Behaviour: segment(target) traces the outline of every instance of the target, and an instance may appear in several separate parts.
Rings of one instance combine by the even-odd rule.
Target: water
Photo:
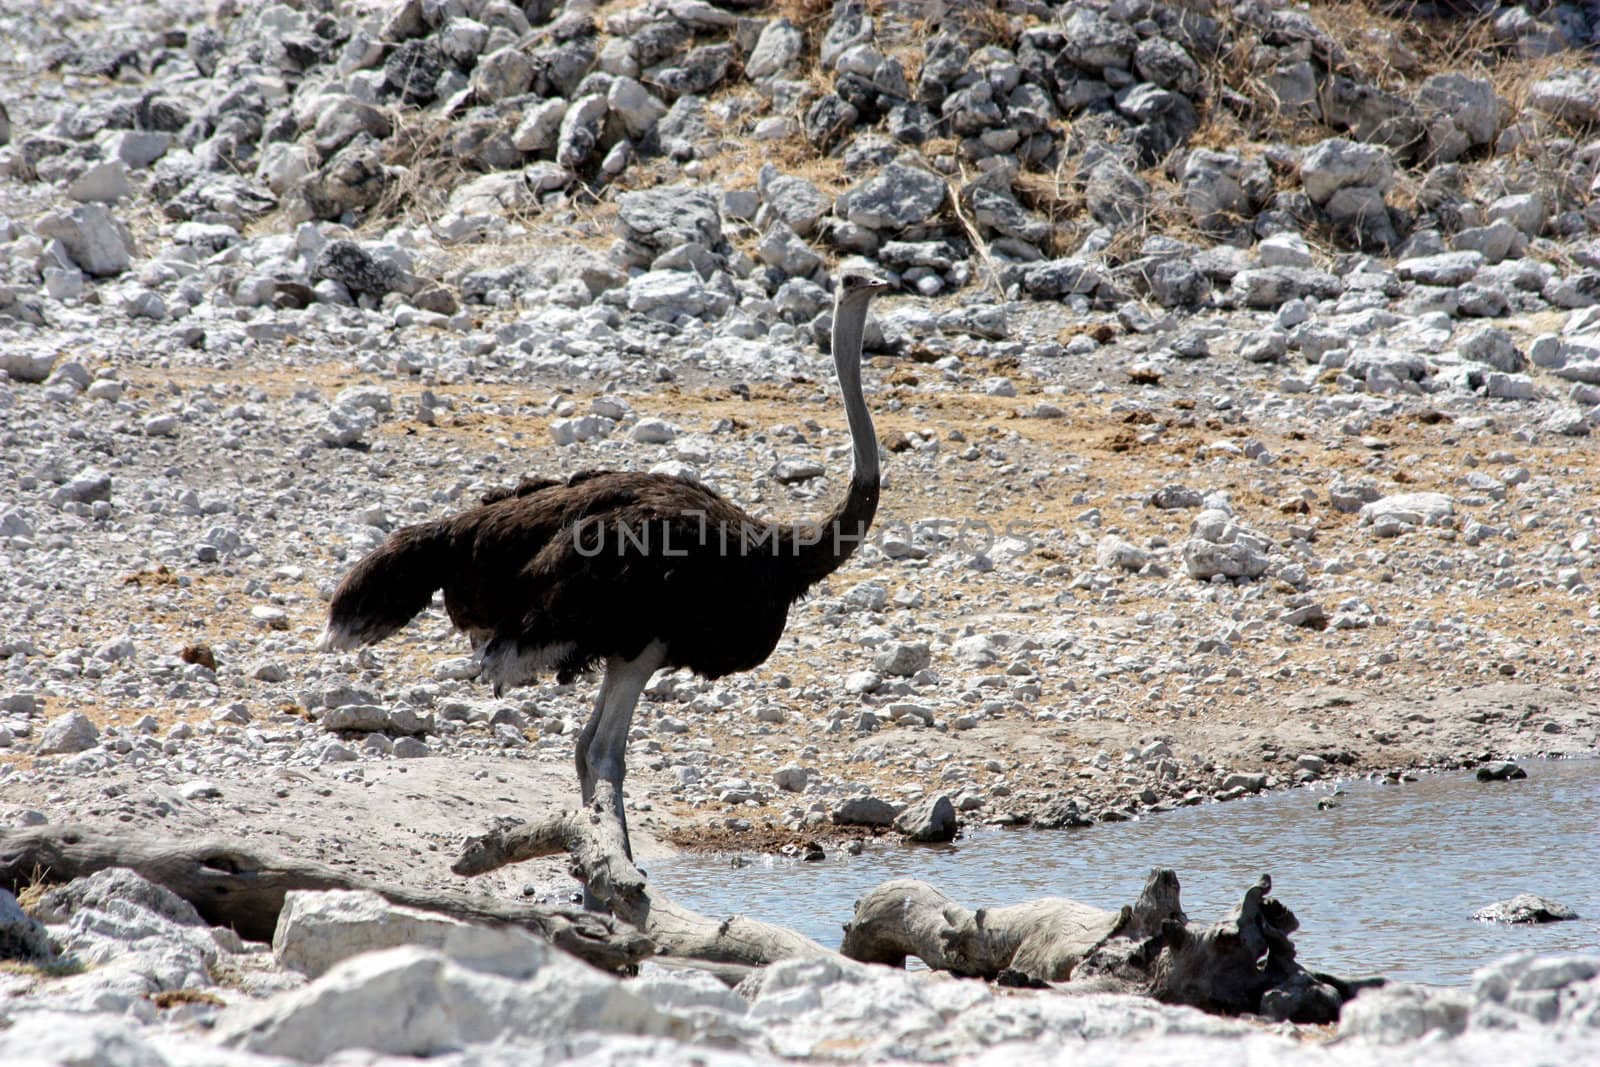
[[[1409,784],[1343,783],[1338,808],[1320,812],[1315,805],[1334,788],[1301,789],[1227,803],[1197,806],[1128,823],[1059,832],[980,829],[951,846],[881,845],[852,858],[836,850],[821,864],[764,856],[737,870],[727,856],[679,856],[651,863],[650,880],[685,906],[716,916],[740,913],[795,929],[834,948],[857,897],[886,879],[909,876],[930,882],[968,907],[1004,905],[1040,896],[1064,896],[1109,909],[1134,901],[1151,866],[1171,866],[1179,875],[1185,909],[1192,922],[1221,919],[1262,872],[1272,873],[1274,892],[1299,918],[1298,957],[1308,968],[1349,976],[1381,974],[1394,979],[1446,984],[1466,983],[1475,968],[1509,951],[1600,951],[1600,760],[1524,762],[1528,780],[1478,784],[1468,772],[1429,775]],[[1477,907],[1527,891],[1564,903],[1584,917],[1574,922],[1514,927],[1472,921]]]

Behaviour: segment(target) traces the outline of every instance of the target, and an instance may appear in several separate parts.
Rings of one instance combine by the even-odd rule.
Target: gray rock
[[[1124,24],[1090,8],[1074,7],[1062,28],[1064,42],[1060,58],[1080,70],[1097,75],[1105,68],[1130,69],[1139,41],[1134,31]]]
[[[781,790],[787,792],[803,792],[809,782],[811,772],[805,767],[791,764],[781,767],[774,772],[773,777],[774,784]]]
[[[393,904],[373,891],[290,891],[285,897],[272,942],[274,956],[281,966],[316,979],[342,961],[361,954],[409,945],[439,950],[464,963],[478,956],[493,959],[509,952],[503,931],[459,921],[438,913]],[[511,942],[520,941],[520,932],[514,932]]]
[[[41,755],[66,754],[81,752],[94,747],[98,742],[98,730],[94,723],[79,712],[67,712],[52,720],[42,732],[36,752]]]
[[[837,825],[874,826],[889,827],[904,807],[870,796],[858,796],[845,799],[836,804],[830,814],[831,821]]]
[[[1251,333],[1241,340],[1239,351],[1240,357],[1249,362],[1260,363],[1279,362],[1285,357],[1287,350],[1287,335],[1282,331],[1275,328]]]
[[[516,148],[524,152],[543,153],[554,149],[568,103],[563,97],[534,102],[524,110],[522,118],[511,137],[512,143]],[[613,82],[613,90],[625,79],[618,79]],[[625,96],[629,91],[624,87],[620,92]]]
[[[48,962],[54,955],[48,933],[42,924],[24,912],[11,892],[0,887],[0,961],[18,961],[26,963]]]
[[[1378,486],[1365,483],[1354,485],[1344,482],[1334,482],[1328,489],[1328,500],[1336,512],[1343,512],[1347,515],[1353,515],[1364,506],[1382,497],[1382,493],[1378,490]]]
[[[610,115],[620,121],[628,137],[636,141],[642,140],[651,134],[660,120],[667,112],[667,105],[651,94],[645,86],[631,77],[615,77],[606,93],[606,104]]]
[[[1496,327],[1484,327],[1470,333],[1458,342],[1457,348],[1463,358],[1491,366],[1495,369],[1510,374],[1520,373],[1528,367],[1528,360],[1517,347],[1509,331]]]
[[[745,75],[754,81],[787,71],[797,63],[803,54],[805,43],[805,32],[788,19],[780,17],[766,24],[754,49],[745,63]]]
[[[782,271],[784,275],[793,278],[809,278],[815,276],[824,264],[822,258],[810,249],[790,227],[781,221],[774,221],[756,246],[756,255],[765,263]]]
[[[1533,84],[1528,91],[1527,106],[1553,119],[1579,125],[1593,125],[1600,122],[1600,73],[1591,68],[1562,68]]]
[[[1485,906],[1474,912],[1472,918],[1478,921],[1511,924],[1541,924],[1575,920],[1580,917],[1574,910],[1565,905],[1536,895],[1523,893]]]
[[[1150,505],[1165,510],[1200,508],[1204,502],[1204,495],[1198,490],[1176,484],[1168,484],[1153,492],[1146,500]]]
[[[1475,251],[1459,251],[1399,260],[1395,267],[1396,274],[1402,279],[1427,285],[1453,287],[1470,281],[1484,265],[1484,255]]]
[[[1314,296],[1320,299],[1330,299],[1339,295],[1343,286],[1337,277],[1326,272],[1289,267],[1266,267],[1239,271],[1233,278],[1229,289],[1235,302],[1249,308],[1274,309],[1291,300]]]
[[[1117,110],[1137,123],[1132,135],[1132,143],[1137,153],[1137,164],[1146,167],[1153,166],[1187,141],[1199,126],[1198,114],[1189,99],[1181,94],[1165,90],[1148,83],[1141,83],[1116,93],[1115,99]]]
[[[712,298],[716,295],[707,290],[696,273],[671,270],[654,270],[630,279],[623,291],[625,304],[631,310],[665,321],[670,321],[680,315],[701,316],[713,307]]]
[[[627,239],[659,254],[685,243],[697,243],[709,249],[714,248],[722,239],[721,219],[716,197],[711,191],[682,185],[675,185],[625,193],[619,199],[618,215],[620,231]]]
[[[1271,177],[1263,161],[1258,158],[1248,163],[1239,154],[1196,148],[1185,156],[1180,178],[1184,206],[1200,227],[1213,232],[1228,231],[1253,217],[1272,189]]]
[[[829,93],[818,98],[808,107],[803,118],[803,126],[807,139],[819,149],[827,151],[842,137],[854,129],[860,118],[860,112],[836,93]]]
[[[110,159],[93,164],[69,184],[67,194],[70,199],[83,202],[114,203],[118,200],[132,195],[133,190],[128,178],[128,166],[120,160]]]
[[[1113,568],[1136,572],[1143,568],[1149,561],[1149,553],[1121,537],[1110,533],[1101,538],[1096,547],[1095,561],[1099,567],[1107,569]]]
[[[674,98],[690,95],[702,95],[715,88],[723,82],[735,57],[734,47],[730,44],[712,44],[694,48],[671,65],[657,68],[645,75],[646,81],[656,86],[668,97]]]
[[[107,137],[103,144],[103,148],[108,158],[120,160],[130,168],[143,169],[154,163],[167,152],[172,142],[172,134],[157,130],[120,130]]]
[[[1257,247],[1258,258],[1263,267],[1289,267],[1301,269],[1315,269],[1315,259],[1307,242],[1299,234],[1283,233],[1273,235],[1261,241]]]
[[[1250,543],[1240,540],[1228,543],[1219,543],[1197,537],[1183,541],[1181,552],[1186,572],[1192,579],[1207,580],[1219,575],[1229,578],[1254,578],[1264,574],[1269,564],[1267,557]]]
[[[60,352],[52,349],[31,349],[9,345],[0,348],[0,369],[13,381],[37,384],[44,381],[50,376]]]
[[[356,293],[365,293],[380,297],[391,291],[412,288],[411,282],[404,272],[375,257],[354,240],[342,238],[326,242],[318,252],[313,270],[314,277],[336,281]]]
[[[1089,817],[1084,806],[1077,797],[1056,797],[1047,803],[1033,816],[1032,825],[1041,829],[1065,829],[1083,827],[1093,825],[1094,820]]]
[[[825,471],[823,465],[813,460],[788,458],[779,460],[770,470],[771,476],[782,484],[788,485],[802,483],[824,475]]]
[[[1323,206],[1323,211],[1338,234],[1360,248],[1388,251],[1400,242],[1382,192],[1378,189],[1362,186],[1350,186],[1337,189]]]
[[[42,216],[35,224],[35,232],[42,238],[59,240],[76,265],[91,276],[109,276],[118,274],[127,269],[131,262],[130,248],[131,240],[126,229],[103,204],[91,203]]]
[[[1114,229],[1141,226],[1149,213],[1150,189],[1148,183],[1134,174],[1122,163],[1115,159],[1106,159],[1096,165],[1090,173],[1085,189],[1085,200],[1091,216],[1097,221]],[[1036,241],[1044,239],[1042,234]]]
[[[1091,294],[1107,280],[1102,267],[1090,261],[1071,257],[1047,261],[1029,266],[1022,275],[1022,287],[1030,295],[1040,299],[1059,299],[1074,294]]]
[[[385,732],[399,734],[420,734],[432,728],[431,717],[421,715],[411,708],[404,706],[389,707],[372,704],[347,704],[327,709],[321,717],[321,726],[329,731]]]
[[[448,61],[440,48],[433,41],[424,39],[410,39],[402,42],[390,53],[384,64],[385,85],[391,91],[400,94],[407,104],[426,105],[435,98],[440,80],[445,71]]]
[[[1538,237],[1544,229],[1549,213],[1543,197],[1536,192],[1499,197],[1489,205],[1485,213],[1489,220],[1503,220],[1512,224],[1528,238]]]
[[[1361,1041],[1381,1046],[1392,1046],[1418,1041],[1426,1036],[1436,1042],[1463,1032],[1467,1027],[1472,998],[1466,990],[1400,983],[1390,983],[1380,987],[1363,990],[1360,996],[1341,1006],[1338,1032],[1340,1040]]]
[[[809,237],[814,233],[821,218],[831,210],[832,200],[804,178],[782,175],[772,164],[764,164],[758,179],[758,192],[769,210],[800,236]]]
[[[1460,158],[1474,147],[1491,144],[1498,130],[1504,105],[1489,80],[1471,78],[1455,72],[1433,74],[1423,83],[1416,100],[1427,121],[1427,150],[1430,158],[1437,163],[1448,163]]]
[[[306,987],[233,1012],[218,1027],[216,1038],[226,1047],[313,1063],[322,1062],[345,1048],[398,1056],[423,1057],[455,1052],[475,1044],[548,1041],[585,1034],[667,1035],[673,1021],[614,979],[515,930],[501,930],[501,950],[474,951],[458,959],[434,949],[406,946],[358,956],[340,963]]]
[[[921,169],[891,162],[875,176],[849,191],[847,216],[850,222],[875,230],[897,231],[926,222],[940,210],[946,199],[946,186],[942,178]]]
[[[958,821],[956,809],[950,797],[946,794],[941,793],[911,805],[899,814],[893,822],[893,828],[910,841],[927,843],[946,842],[953,840],[958,832]]]
[[[608,436],[616,426],[614,420],[596,415],[586,415],[575,418],[553,420],[549,425],[552,440],[558,447],[602,439]]]
[[[64,502],[91,503],[104,500],[110,500],[112,489],[112,480],[109,474],[94,468],[86,468],[58,489],[51,498],[58,504]]]
[[[136,909],[176,926],[210,929],[193,905],[167,888],[148,881],[130,869],[116,867],[101,870],[90,876],[75,879],[64,886],[49,890],[34,909],[36,917],[46,924],[57,925],[66,923],[80,912],[88,911],[121,916],[124,920],[139,921],[139,917],[130,915],[128,909]],[[108,922],[107,933],[112,934],[116,928]]]
[[[894,676],[909,677],[928,667],[931,657],[929,644],[920,642],[892,642],[886,645],[875,655],[873,663],[874,669],[883,674]]]
[[[1454,514],[1453,503],[1448,496],[1435,492],[1419,492],[1388,495],[1363,505],[1358,513],[1361,526],[1370,526],[1378,536],[1394,536],[1416,526],[1437,526]]]
[[[1483,782],[1517,780],[1524,779],[1528,776],[1526,771],[1512,761],[1492,761],[1482,765],[1477,769],[1476,776],[1477,780]]]
[[[1458,231],[1451,239],[1452,248],[1458,251],[1475,251],[1482,255],[1487,264],[1497,264],[1513,253],[1519,253],[1526,248],[1526,238],[1510,221],[1498,219],[1485,226],[1468,228]]]
[[[383,110],[347,94],[326,94],[319,98],[317,118],[312,137],[314,145],[324,157],[334,154],[355,138],[362,135],[381,140],[392,134],[392,122]]]
[[[557,164],[570,170],[579,170],[592,158],[598,148],[608,108],[606,93],[591,93],[572,101],[565,112],[557,135],[556,154]]]
[[[1163,88],[1191,97],[1198,96],[1203,84],[1203,71],[1182,45],[1161,36],[1151,36],[1140,41],[1134,53],[1134,69],[1142,78]]]
[[[535,70],[532,60],[517,47],[506,47],[498,50],[482,58],[473,71],[472,86],[476,95],[485,103],[519,95],[528,91],[533,82]]]
[[[819,49],[819,56],[822,66],[827,69],[833,68],[841,55],[853,47],[871,39],[874,31],[874,20],[867,15],[865,5],[861,0],[842,0],[835,8]]]
[[[1391,154],[1381,147],[1334,137],[1323,141],[1309,149],[1301,163],[1300,176],[1307,195],[1319,206],[1327,203],[1338,190],[1352,187],[1376,190],[1380,194],[1387,192],[1394,182],[1394,166]]]

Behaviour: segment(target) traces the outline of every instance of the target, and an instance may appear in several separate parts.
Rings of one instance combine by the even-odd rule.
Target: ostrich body
[[[635,472],[589,471],[563,481],[532,480],[486,497],[482,505],[459,515],[400,529],[352,568],[333,594],[322,650],[351,649],[381,641],[423,610],[440,587],[451,623],[469,636],[496,694],[552,670],[561,682],[601,665],[605,669],[595,707],[575,746],[582,802],[611,809],[630,859],[622,796],[626,743],[635,706],[650,677],[660,668],[686,668],[708,679],[751,669],[766,661],[782,634],[790,605],[846,561],[864,538],[877,508],[880,480],[877,441],[861,387],[860,364],[868,302],[885,284],[865,275],[846,274],[837,285],[831,348],[853,444],[852,474],[846,495],[826,518],[815,524],[771,524],[757,520],[715,492],[687,478]]]

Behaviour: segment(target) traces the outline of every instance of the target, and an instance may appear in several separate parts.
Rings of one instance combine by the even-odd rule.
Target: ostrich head
[[[850,270],[840,276],[836,291],[836,303],[841,306],[864,306],[874,295],[889,287],[887,282],[873,275],[857,270]]]

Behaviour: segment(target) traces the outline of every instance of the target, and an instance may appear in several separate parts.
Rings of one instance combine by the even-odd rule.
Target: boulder
[[[1541,924],[1579,919],[1578,914],[1568,906],[1536,895],[1524,893],[1485,906],[1474,912],[1472,918],[1478,921],[1511,924]]]
[[[1528,107],[1553,119],[1578,125],[1592,125],[1600,123],[1600,72],[1591,67],[1559,69],[1533,84],[1528,92],[1527,103]]]
[[[1377,190],[1381,194],[1387,192],[1394,180],[1394,164],[1389,152],[1380,147],[1340,138],[1323,140],[1310,149],[1301,162],[1300,175],[1306,193],[1315,205],[1325,205],[1339,190],[1353,187]]]
[[[271,947],[280,966],[316,979],[342,961],[366,953],[408,945],[440,950],[458,962],[507,958],[520,946],[534,962],[549,950],[518,932],[470,924],[441,914],[393,904],[373,891],[332,890],[328,891],[292,891],[285,895]]]
[[[1249,542],[1242,540],[1226,543],[1220,543],[1200,538],[1192,538],[1182,543],[1181,552],[1186,572],[1191,578],[1206,580],[1219,575],[1229,578],[1255,578],[1266,572],[1269,562],[1267,557]]]
[[[340,963],[306,987],[230,1013],[217,1028],[216,1038],[226,1047],[318,1064],[345,1049],[396,1056],[423,1057],[459,1052],[464,1046],[514,1041],[540,1042],[597,1033],[663,1036],[673,1031],[672,1020],[613,978],[546,947],[519,930],[497,930],[503,951],[457,958],[439,950],[409,946],[361,955]]]
[[[832,822],[837,825],[852,826],[885,827],[891,826],[903,807],[871,796],[858,796],[845,799],[836,804],[830,814]]]
[[[42,924],[24,912],[11,892],[0,887],[0,961],[17,961],[25,963],[48,962],[54,955],[48,934]]]
[[[73,754],[93,748],[98,742],[98,730],[94,723],[81,713],[67,712],[52,720],[43,730],[36,750],[39,755]]]
[[[712,191],[681,185],[674,185],[624,193],[618,200],[619,230],[625,238],[659,255],[679,245],[692,242],[712,250],[722,239],[721,217],[716,195]]]
[[[883,674],[902,677],[909,677],[928,667],[931,657],[929,646],[926,642],[892,642],[886,645],[875,656],[873,665],[875,670]]]
[[[745,63],[745,73],[748,78],[757,80],[787,71],[797,63],[803,54],[805,45],[805,32],[787,18],[780,17],[766,24],[762,31],[755,47]]]
[[[896,831],[909,840],[924,843],[947,842],[955,838],[958,828],[957,814],[951,798],[946,794],[941,793],[913,804],[896,816],[893,826]]]
[[[1512,761],[1491,761],[1480,766],[1476,772],[1476,779],[1481,782],[1501,781],[1525,779],[1527,776],[1526,771]]]
[[[849,191],[847,216],[850,222],[870,229],[896,231],[927,222],[943,207],[947,193],[944,180],[926,170],[891,162],[876,175]]]
[[[1360,525],[1372,527],[1377,536],[1393,536],[1417,526],[1436,526],[1454,514],[1453,503],[1447,495],[1434,492],[1392,494],[1363,505],[1358,514]]]
[[[59,240],[76,265],[87,274],[94,276],[109,276],[118,274],[127,269],[131,262],[130,246],[131,240],[126,229],[102,203],[85,203],[70,209],[54,212],[41,217],[35,225],[35,233],[42,238]]]

